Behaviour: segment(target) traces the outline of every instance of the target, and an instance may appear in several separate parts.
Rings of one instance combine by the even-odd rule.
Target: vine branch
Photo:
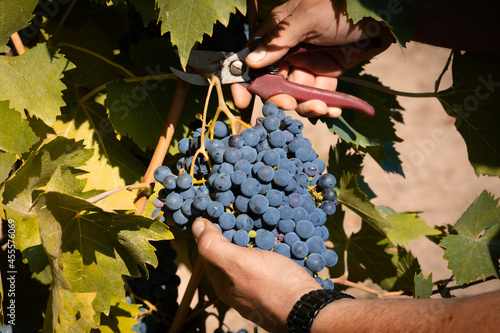
[[[114,67],[118,68],[130,77],[136,77],[133,73],[126,68],[119,64],[95,52],[85,48],[66,42],[58,42],[54,44],[54,47],[58,47],[58,48],[66,46],[67,47],[72,48],[91,55],[105,62]]]
[[[395,90],[376,84],[362,80],[343,76],[338,77],[339,80],[355,84],[376,90],[386,93],[398,96],[410,97],[417,98],[438,97],[437,92],[430,92],[416,93],[399,91]]]
[[[107,197],[112,195],[113,194],[123,190],[144,189],[149,188],[152,186],[150,184],[142,183],[138,184],[128,185],[116,188],[113,189],[99,194],[86,200],[87,202],[94,203]]]

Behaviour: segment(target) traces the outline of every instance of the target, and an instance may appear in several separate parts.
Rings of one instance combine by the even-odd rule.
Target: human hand
[[[203,261],[205,270],[215,289],[216,293],[220,300],[234,308],[244,317],[271,332],[287,332],[286,325],[287,317],[296,301],[307,292],[321,288],[315,280],[301,267],[289,259],[279,254],[263,250],[255,250],[238,246],[229,242],[209,220],[199,219],[192,224],[192,231],[197,241],[200,257]]]
[[[256,36],[264,36],[259,46],[247,56],[246,63],[253,68],[262,68],[277,62],[287,53],[289,49],[302,42],[318,45],[334,45],[355,44],[345,48],[338,48],[292,55],[286,58],[284,62],[279,63],[279,73],[289,80],[301,84],[329,90],[335,90],[337,85],[337,77],[347,69],[384,51],[392,43],[393,38],[387,27],[371,19],[364,19],[355,25],[342,12],[342,8],[338,8],[336,0],[291,0],[275,8],[256,32]],[[278,95],[271,98],[266,102],[272,102],[285,110],[295,110],[304,117],[311,117],[323,115],[334,117],[340,116],[341,109],[326,106],[324,102],[317,100],[311,100],[297,104],[295,99],[287,95]],[[235,84],[231,87],[235,104],[238,108],[246,108],[249,104],[252,96],[242,85]],[[367,47],[366,41],[370,39],[377,39],[380,43],[375,47]]]

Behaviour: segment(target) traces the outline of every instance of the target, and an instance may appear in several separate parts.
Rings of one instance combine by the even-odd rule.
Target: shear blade
[[[197,74],[187,73],[176,69],[170,66],[170,70],[178,77],[184,81],[194,85],[204,86],[208,86],[209,85],[209,81],[207,77],[203,75]]]

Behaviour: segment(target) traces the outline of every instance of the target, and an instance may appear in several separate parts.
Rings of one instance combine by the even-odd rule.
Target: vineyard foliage
[[[108,196],[102,194],[113,189],[141,183],[163,131],[178,84],[169,67],[184,68],[193,45],[211,45],[225,51],[236,51],[243,47],[241,43],[222,41],[208,43],[215,31],[246,15],[247,5],[243,0],[191,1],[179,0],[40,0],[0,0],[0,180],[0,214],[3,220],[15,222],[15,245],[20,256],[14,265],[18,271],[17,321],[27,321],[47,332],[89,331],[98,327],[103,331],[130,331],[139,307],[126,303],[122,275],[139,277],[148,265],[156,266],[158,261],[150,241],[189,237],[151,217],[150,203],[141,214],[134,214],[137,191],[122,190]],[[394,144],[403,140],[397,136],[394,124],[402,121],[402,109],[393,93],[375,77],[365,74],[361,65],[345,73],[353,80],[340,82],[338,90],[363,98],[375,107],[376,114],[373,118],[347,109],[339,119],[315,118],[311,122],[325,122],[332,134],[328,169],[337,179],[339,208],[327,223],[339,263],[330,269],[331,277],[348,276],[348,280],[355,283],[369,279],[387,291],[404,291],[417,297],[429,297],[435,287],[431,276],[423,276],[417,259],[407,249],[408,242],[426,236],[440,245],[458,285],[498,275],[500,248],[500,208],[497,198],[486,190],[480,194],[454,226],[429,227],[415,212],[396,212],[388,207],[375,207],[370,200],[376,196],[361,175],[364,157],[369,155],[388,173],[405,174]],[[453,51],[443,71],[452,71],[453,85],[441,88],[441,77],[437,78],[433,96],[438,99],[464,139],[470,162],[478,175],[500,176],[500,114],[496,111],[500,102],[500,67],[493,56]],[[346,0],[345,9],[355,22],[366,16],[385,21],[391,28],[401,48],[410,40],[415,11],[428,5],[424,0],[414,1],[404,10],[387,8],[386,1],[372,1],[370,7],[358,0]],[[195,115],[203,110],[207,88],[190,86],[164,164],[175,169],[176,143],[197,125]],[[362,229],[348,236],[343,228],[344,211],[347,207],[362,218]],[[8,38],[17,31],[26,49],[24,53],[15,50]],[[191,258],[194,248],[190,248],[179,258]],[[265,4],[266,9],[278,4],[271,1]],[[268,12],[260,11],[259,18],[265,17]],[[2,276],[7,269],[2,260]],[[6,293],[0,289],[0,301]]]

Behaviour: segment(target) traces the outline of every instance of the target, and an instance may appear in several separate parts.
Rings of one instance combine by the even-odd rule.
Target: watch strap
[[[354,297],[350,295],[338,292],[334,292],[333,290],[319,289],[310,292],[302,296],[299,301],[296,302],[287,319],[287,326],[290,333],[309,333],[314,319],[322,308],[323,308],[330,303],[337,300],[347,298],[354,299]]]

